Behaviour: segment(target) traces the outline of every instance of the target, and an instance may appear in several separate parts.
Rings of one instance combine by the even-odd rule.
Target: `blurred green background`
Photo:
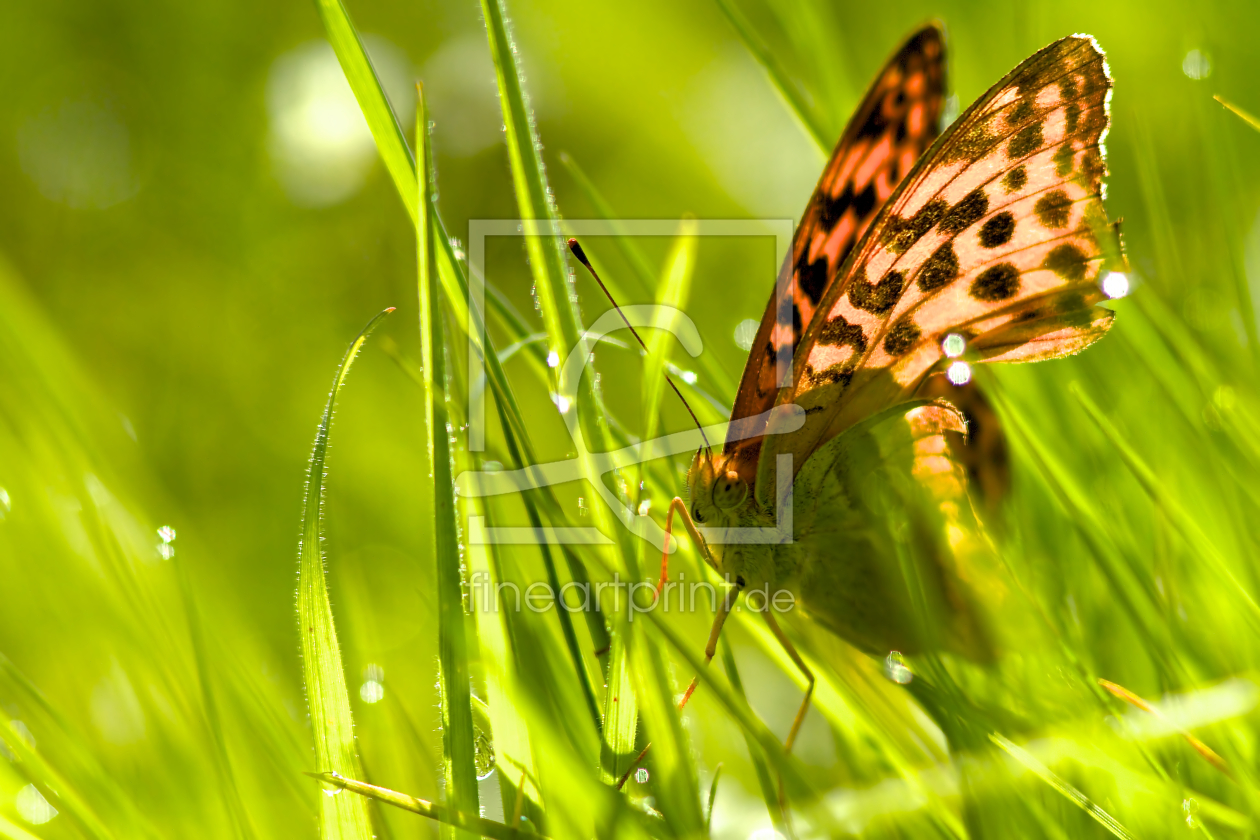
[[[154,4],[52,0],[9,6],[0,35],[0,418],[0,652],[7,656],[0,705],[12,719],[41,719],[53,759],[100,784],[84,794],[108,825],[134,800],[161,836],[213,836],[230,830],[212,781],[185,605],[197,603],[212,669],[227,686],[220,712],[254,826],[261,836],[313,836],[317,787],[296,773],[313,768],[294,615],[295,556],[306,457],[331,376],[345,345],[376,311],[397,305],[378,338],[418,358],[414,236],[309,3]],[[949,31],[950,85],[963,108],[1032,51],[1067,33],[1090,32],[1107,52],[1114,80],[1108,210],[1123,221],[1134,290],[1111,337],[1078,360],[994,373],[997,385],[1079,484],[1100,522],[1124,533],[1175,629],[1164,643],[1194,653],[1180,685],[1134,640],[1069,525],[1017,440],[1012,550],[1074,628],[1073,653],[1147,697],[1252,672],[1260,655],[1254,627],[1203,579],[1204,571],[1065,387],[1078,379],[1253,592],[1259,489],[1251,445],[1260,267],[1260,134],[1211,100],[1215,94],[1260,114],[1260,11],[1251,3],[771,3],[740,3],[833,138],[886,56],[916,24],[938,17]],[[714,2],[595,4],[517,1],[509,8],[558,206],[568,219],[598,215],[558,157],[566,151],[624,218],[798,218],[824,160]],[[429,798],[437,797],[436,643],[421,391],[389,357],[370,344],[341,399],[328,482],[330,584],[366,767],[381,783]],[[405,126],[411,125],[411,81],[423,78],[431,100],[441,212],[452,235],[466,241],[468,220],[516,217],[486,36],[477,4],[364,0],[348,5]],[[734,336],[739,322],[760,316],[776,269],[768,246],[702,240],[688,309],[721,373],[700,384],[728,406],[745,357]],[[66,816],[39,823],[20,773],[0,767],[0,836],[92,834]],[[753,705],[782,737],[798,696],[790,681],[749,647],[746,676]],[[509,367],[542,455],[561,458],[571,449],[541,380]],[[514,241],[492,247],[489,278],[537,326],[523,251]],[[603,389],[613,415],[637,418],[639,362],[610,350],[599,357]],[[733,728],[700,699],[690,727],[706,767],[731,747]],[[802,759],[837,784],[847,777],[817,715]],[[1227,739],[1248,759],[1256,743],[1254,700]],[[763,813],[714,823],[732,837],[765,825]],[[416,816],[388,817],[398,837],[434,830]],[[749,778],[731,813],[756,813],[755,782]],[[590,320],[605,308],[582,278],[583,314]],[[20,670],[57,711],[35,712]],[[1253,793],[1216,793],[1246,815]],[[666,403],[667,429],[683,429],[682,414]],[[1169,833],[1186,830],[1173,801]],[[670,243],[643,243],[658,262]],[[163,550],[160,525],[179,535]]]

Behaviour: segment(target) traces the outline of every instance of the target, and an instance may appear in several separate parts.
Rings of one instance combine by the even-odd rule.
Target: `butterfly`
[[[982,661],[993,657],[993,646],[944,543],[942,518],[965,502],[966,472],[946,437],[967,432],[964,414],[947,402],[915,395],[939,386],[947,337],[969,362],[1029,362],[1075,354],[1101,338],[1113,323],[1098,282],[1107,265],[1124,266],[1118,230],[1103,210],[1104,148],[1112,83],[1104,55],[1091,36],[1075,35],[1056,41],[1023,62],[940,132],[945,92],[945,43],[941,27],[929,24],[906,41],[883,68],[840,139],[807,206],[746,362],[724,447],[697,452],[687,478],[689,503],[676,497],[667,514],[667,532],[677,512],[708,564],[734,584],[718,611],[706,655],[711,659],[722,624],[740,593],[789,591],[806,614],[861,650],[877,654],[945,649]],[[772,543],[708,545],[698,529],[774,528],[784,487],[794,516],[788,537]],[[917,573],[922,592],[914,593],[897,561],[897,541],[909,540],[925,548]],[[768,608],[760,611],[812,687],[813,677]],[[773,408],[792,405],[805,419],[791,431],[775,427]],[[903,512],[901,535],[879,525],[891,510]],[[809,688],[785,745],[790,750],[809,703]]]

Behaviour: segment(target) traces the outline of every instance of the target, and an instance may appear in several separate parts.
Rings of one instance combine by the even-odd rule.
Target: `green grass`
[[[160,401],[139,412],[136,442],[116,405],[128,397],[40,283],[70,282],[10,239],[20,261],[0,262],[0,837],[745,837],[770,826],[786,836],[1093,838],[1256,835],[1260,575],[1255,572],[1260,517],[1259,347],[1247,261],[1259,133],[1250,53],[1236,42],[1260,22],[1208,23],[1208,35],[1184,34],[1175,17],[1138,26],[1100,10],[1021,5],[1013,24],[996,11],[924,9],[902,19],[820,4],[722,2],[667,24],[636,23],[632,10],[584,18],[585,39],[565,35],[576,57],[555,60],[567,89],[541,68],[543,10],[485,0],[479,10],[499,104],[503,139],[472,176],[467,160],[442,157],[449,116],[428,111],[428,94],[451,81],[426,77],[414,135],[399,120],[342,2],[305,10],[309,36],[322,24],[371,130],[383,167],[350,212],[304,210],[323,225],[300,244],[254,213],[232,237],[250,260],[271,249],[320,279],[295,285],[294,315],[253,314],[266,322],[261,340],[240,324],[214,331],[209,352],[190,337],[125,332],[150,376],[141,392],[212,360],[292,404],[294,431],[277,463],[254,438],[287,421],[239,398],[211,408],[225,416],[245,413],[237,433],[197,436],[212,420],[180,414],[162,439]],[[799,617],[786,629],[819,679],[796,755],[781,746],[804,683],[763,622],[738,612],[728,622],[717,663],[702,664],[709,612],[630,614],[624,597],[572,613],[467,609],[482,594],[470,586],[483,573],[494,584],[654,578],[659,554],[618,523],[645,500],[659,525],[669,498],[682,490],[682,458],[663,457],[600,476],[592,455],[688,427],[661,373],[695,370],[676,380],[705,423],[724,420],[743,357],[728,339],[735,322],[758,317],[771,279],[737,246],[697,238],[683,211],[736,218],[758,212],[731,202],[715,174],[635,95],[709,62],[746,63],[782,106],[773,117],[827,148],[882,53],[929,11],[953,27],[954,82],[964,103],[1041,42],[1096,28],[1118,83],[1110,142],[1112,215],[1123,215],[1134,289],[1105,341],[1073,360],[984,370],[978,375],[1001,418],[1011,446],[1013,487],[1001,510],[966,545],[1004,654],[983,668],[941,655],[909,659],[909,686],[889,679],[887,667]],[[625,303],[660,302],[684,309],[698,323],[706,351],[694,361],[654,329],[642,355],[628,335],[623,345],[584,345],[583,332],[606,308],[595,286],[567,258],[564,218],[681,217],[678,237],[647,242],[613,229],[582,244],[614,294]],[[460,472],[577,458],[584,480],[572,485],[480,498],[451,492]],[[488,248],[486,310],[468,304],[471,283],[458,233],[467,217],[532,219],[553,234]],[[635,147],[584,141],[568,124],[598,125],[606,113],[555,115],[559,88],[578,103],[633,111],[656,140],[651,178],[636,174]],[[607,546],[479,545],[472,539],[471,515],[488,526],[595,526],[611,538]],[[588,97],[608,27],[674,47]],[[356,369],[355,385],[338,395],[366,329],[336,368],[336,351],[373,310],[375,294],[417,317],[394,316]],[[486,369],[485,452],[469,452],[466,395],[478,384],[464,364],[471,340]],[[392,18],[391,6],[352,4],[372,31],[446,27],[432,9]],[[387,243],[363,271],[363,254],[331,280],[307,256],[342,252],[338,240]],[[32,191],[30,239],[72,234],[83,216],[44,217]],[[1214,47],[1215,76],[1192,83],[1178,65],[1190,45]],[[152,236],[131,251],[135,264],[183,265],[180,250]],[[579,380],[547,363],[573,346],[596,357]],[[708,575],[691,545],[671,556],[671,574]],[[229,463],[236,478],[199,495],[196,477]],[[580,448],[559,418],[548,393],[570,397]],[[304,506],[297,506],[311,421],[319,420]],[[206,261],[199,278],[241,271],[230,258]],[[613,786],[648,743],[643,777]],[[684,714],[674,700],[696,673],[701,685]],[[266,284],[230,289],[256,307]],[[334,400],[339,403],[338,447],[328,450]],[[321,416],[317,402],[331,372],[336,383]],[[122,216],[93,216],[111,237]],[[199,166],[189,148],[173,156],[184,167]],[[161,542],[157,528],[175,523],[179,537]],[[295,622],[292,549],[299,551]],[[178,177],[151,188],[175,195]],[[596,482],[623,508],[599,500]]]

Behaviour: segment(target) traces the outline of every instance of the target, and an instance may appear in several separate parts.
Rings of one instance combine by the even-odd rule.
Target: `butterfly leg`
[[[768,606],[763,613],[770,628],[793,662],[805,676],[807,685],[804,696],[784,744],[785,752],[790,753],[809,708],[815,683],[815,677],[773,615]],[[782,776],[779,778],[779,807],[786,821],[788,813],[786,797]]]
[[[790,752],[809,708],[815,683],[815,677],[788,637],[775,619],[771,611],[767,608],[763,613],[773,633],[793,662],[800,670],[806,678],[807,684],[803,700],[794,720],[784,745],[785,751]]]
[[[667,579],[669,543],[672,538],[673,517],[676,510],[681,513],[683,523],[690,536],[710,566],[716,568],[706,543],[696,528],[684,502],[676,496],[668,509],[665,528],[665,539],[660,578],[657,587],[658,594]],[[705,667],[714,658],[721,631],[728,616],[745,584],[742,578],[737,578],[718,606],[705,650]],[[644,759],[651,747],[650,742],[633,761],[617,783],[616,789],[620,790],[633,772]],[[683,709],[696,689],[699,679],[697,674],[676,706],[679,710]]]
[[[742,579],[737,579],[736,583],[730,587],[719,605],[705,650],[705,667],[709,664],[715,655],[722,628],[744,585]],[[630,776],[647,755],[651,747],[649,742],[631,764],[615,786],[620,791]],[[700,678],[697,674],[676,706],[679,710],[683,709],[696,689]]]
[[[676,511],[680,513],[685,528],[706,562],[711,567],[716,569],[716,565],[712,558],[705,540],[699,533],[687,509],[685,502],[680,498],[676,496],[671,502],[666,515],[664,548],[663,550],[660,577],[657,587],[658,595],[667,578],[670,541],[672,537],[673,518]]]

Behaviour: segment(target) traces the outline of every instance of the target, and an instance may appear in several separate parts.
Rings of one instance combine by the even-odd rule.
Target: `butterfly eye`
[[[716,481],[713,488],[713,501],[721,509],[727,510],[735,508],[742,504],[747,495],[747,484],[735,470],[729,470]]]

